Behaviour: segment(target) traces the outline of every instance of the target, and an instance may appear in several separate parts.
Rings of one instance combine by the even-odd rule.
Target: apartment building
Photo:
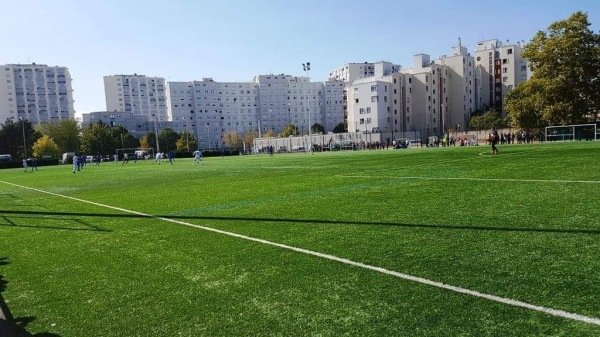
[[[34,63],[30,64],[9,64],[0,66],[0,124],[9,119],[14,120],[22,118],[33,123],[50,122],[73,118],[75,113],[73,96],[72,81],[68,68],[57,66],[51,67],[46,65]]]
[[[150,120],[166,121],[169,120],[166,101],[166,90],[164,78],[158,77],[148,77],[144,75],[132,74],[134,75],[120,75],[104,76],[104,82],[106,105],[106,111],[127,112],[131,115],[141,115],[145,116]]]
[[[476,109],[484,111],[491,108],[505,115],[503,108],[503,100],[506,93],[520,83],[526,81],[530,76],[530,71],[527,60],[522,57],[523,50],[525,46],[524,42],[512,43],[508,41],[504,44],[500,41],[496,39],[492,39],[478,42],[474,54],[477,77],[477,82]]]
[[[172,120],[174,130],[178,132],[187,131],[194,136],[199,147],[203,148],[220,147],[223,135],[230,131],[235,131],[242,135],[250,131],[260,132],[260,125],[258,111],[258,84],[251,82],[217,82],[210,78],[203,78],[202,81],[180,82],[168,82],[167,86],[168,90],[167,101],[170,119]]]

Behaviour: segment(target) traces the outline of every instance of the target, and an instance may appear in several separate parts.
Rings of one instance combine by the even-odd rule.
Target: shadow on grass
[[[4,275],[0,274],[0,336],[5,337],[60,337],[59,335],[47,332],[32,334],[26,330],[27,325],[34,321],[36,317],[13,317],[2,295],[3,292],[7,289],[8,281],[4,280]],[[0,257],[0,266],[9,264],[6,257]]]
[[[519,232],[546,233],[577,234],[583,234],[600,235],[600,229],[585,229],[537,228],[515,227],[467,226],[424,224],[411,224],[391,222],[378,222],[312,219],[261,218],[237,217],[201,216],[156,215],[128,214],[123,213],[119,214],[110,214],[66,212],[26,211],[14,211],[0,210],[0,214],[13,215],[26,215],[30,217],[41,216],[85,217],[130,218],[145,218],[149,219],[164,218],[176,220],[201,220],[224,221],[244,221],[286,223],[322,224],[341,225],[360,225],[383,226],[391,226],[413,228],[455,230],[482,231]],[[109,231],[87,224],[85,225],[94,229],[84,229],[52,228],[55,229],[83,230],[98,231]],[[39,226],[29,226],[32,227],[39,228]],[[6,219],[6,215],[1,217]]]
[[[35,217],[35,212],[30,211],[24,212],[18,211],[17,215],[18,214],[26,214],[30,216],[1,216],[0,219],[4,220],[7,223],[1,223],[0,221],[0,226],[17,227],[29,228],[46,229],[60,230],[79,231],[89,231],[108,232],[112,232],[111,230],[107,230],[88,223],[76,218],[72,218],[56,217],[52,218],[44,217],[46,219],[65,221],[65,220],[74,222],[80,224],[86,228],[79,228],[67,227],[44,225],[32,225],[17,223],[12,219],[30,219]],[[56,213],[52,215],[62,215],[61,213]]]

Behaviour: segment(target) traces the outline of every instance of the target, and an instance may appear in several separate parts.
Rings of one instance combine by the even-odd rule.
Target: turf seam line
[[[17,187],[38,192],[110,209],[154,219],[161,220],[194,228],[229,236],[276,247],[326,259],[361,268],[374,271],[406,280],[435,287],[500,303],[512,306],[519,307],[555,316],[596,325],[600,325],[600,318],[592,317],[528,303],[512,299],[484,293],[439,282],[420,277],[394,271],[380,267],[374,266],[335,256],[266,240],[204,226],[194,224],[186,222],[122,208],[103,204],[87,200],[59,194],[34,188],[3,181],[0,182]]]

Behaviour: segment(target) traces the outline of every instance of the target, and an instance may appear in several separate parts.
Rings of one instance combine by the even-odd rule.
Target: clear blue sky
[[[310,75],[314,81],[326,80],[330,71],[346,63],[384,60],[398,63],[407,68],[412,66],[413,55],[426,52],[433,58],[450,54],[459,37],[471,53],[479,40],[496,38],[503,41],[529,41],[537,31],[544,30],[554,21],[565,19],[578,10],[587,12],[592,30],[598,32],[600,24],[600,0],[504,0],[500,2],[441,0],[415,1],[393,0],[368,1],[352,0],[211,0],[161,0],[1,0],[0,7],[3,13],[0,22],[0,64],[23,63],[36,63],[69,67],[73,81],[75,108],[78,113],[105,110],[103,76],[134,73],[162,77],[174,81],[188,81],[211,77],[218,81],[250,81],[255,75],[272,73],[304,76],[301,64],[310,60],[312,67]]]

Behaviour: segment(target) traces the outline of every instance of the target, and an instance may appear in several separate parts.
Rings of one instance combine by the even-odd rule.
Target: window
[[[509,55],[513,54],[513,52],[512,48],[507,50],[507,54]]]
[[[355,100],[355,103],[359,103],[359,99],[357,97]]]
[[[366,113],[368,114],[371,113],[371,107],[367,107],[366,109]]]
[[[371,102],[378,102],[378,96],[372,96],[371,98]]]
[[[371,88],[371,92],[376,92],[377,90],[377,85],[372,85]]]

